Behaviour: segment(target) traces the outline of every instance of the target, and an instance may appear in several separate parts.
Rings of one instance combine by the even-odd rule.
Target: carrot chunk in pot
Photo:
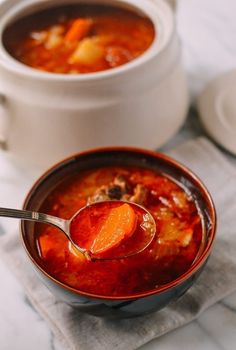
[[[88,34],[92,27],[93,23],[94,22],[90,19],[80,18],[76,20],[75,20],[65,36],[65,41],[68,42],[72,42],[79,41],[85,37]]]

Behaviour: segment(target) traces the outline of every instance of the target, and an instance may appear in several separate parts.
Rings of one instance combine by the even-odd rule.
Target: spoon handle
[[[13,209],[0,207],[0,217],[4,217],[13,218],[30,221],[40,222],[42,223],[54,225],[63,231],[67,234],[69,225],[68,221],[60,218],[38,212],[30,211]]]

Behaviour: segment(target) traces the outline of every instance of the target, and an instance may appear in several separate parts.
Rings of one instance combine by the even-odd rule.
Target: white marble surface
[[[183,43],[185,61],[189,76],[192,94],[196,95],[210,78],[222,71],[234,67],[236,50],[236,42],[234,36],[228,36],[231,32],[235,33],[236,21],[235,23],[236,4],[235,0],[186,0],[181,0],[178,15],[178,25]],[[64,350],[54,337],[45,321],[33,309],[25,296],[24,291],[20,283],[2,262],[0,257],[0,274],[1,278],[0,299],[0,350]],[[235,350],[236,338],[236,293],[207,310],[197,320],[186,326],[151,342],[140,349],[145,350],[161,349],[166,350],[179,349],[204,350]],[[0,206],[20,207],[24,196],[33,180],[39,174],[40,170],[28,171],[21,165],[0,151]],[[176,145],[185,140],[204,133],[198,121],[196,114],[192,112],[181,132],[164,148],[167,149]],[[9,236],[16,230],[17,223],[11,220],[1,219],[0,223]],[[230,160],[236,164],[236,159],[227,154]]]

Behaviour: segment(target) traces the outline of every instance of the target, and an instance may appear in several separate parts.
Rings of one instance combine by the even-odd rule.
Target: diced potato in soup
[[[95,63],[104,57],[104,51],[105,49],[100,45],[99,44],[97,40],[93,38],[88,38],[84,39],[79,43],[77,48],[70,58],[69,57],[69,62],[70,64],[74,64],[78,63],[86,65],[91,65]]]

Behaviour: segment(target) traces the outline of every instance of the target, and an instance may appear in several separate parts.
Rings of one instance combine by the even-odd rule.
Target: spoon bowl
[[[109,200],[105,201],[97,202],[86,206],[77,211],[69,221],[61,218],[38,212],[5,208],[0,208],[0,217],[16,218],[22,220],[39,222],[45,224],[53,225],[59,229],[64,233],[71,244],[73,250],[83,254],[88,260],[108,260],[128,258],[129,257],[138,254],[146,249],[150,245],[154,238],[156,233],[156,224],[154,219],[150,213],[142,206],[132,202],[117,200]],[[114,209],[120,207],[126,203],[128,209],[130,207],[137,217],[137,221],[134,229],[130,237],[118,239],[117,244],[112,244],[113,236],[109,237],[109,247],[103,252],[98,252],[93,249],[94,243],[97,239],[95,231],[105,227],[107,217],[104,217],[104,208],[107,208],[108,214]],[[92,238],[89,230],[93,233]],[[117,228],[118,232],[120,229],[118,226]]]

